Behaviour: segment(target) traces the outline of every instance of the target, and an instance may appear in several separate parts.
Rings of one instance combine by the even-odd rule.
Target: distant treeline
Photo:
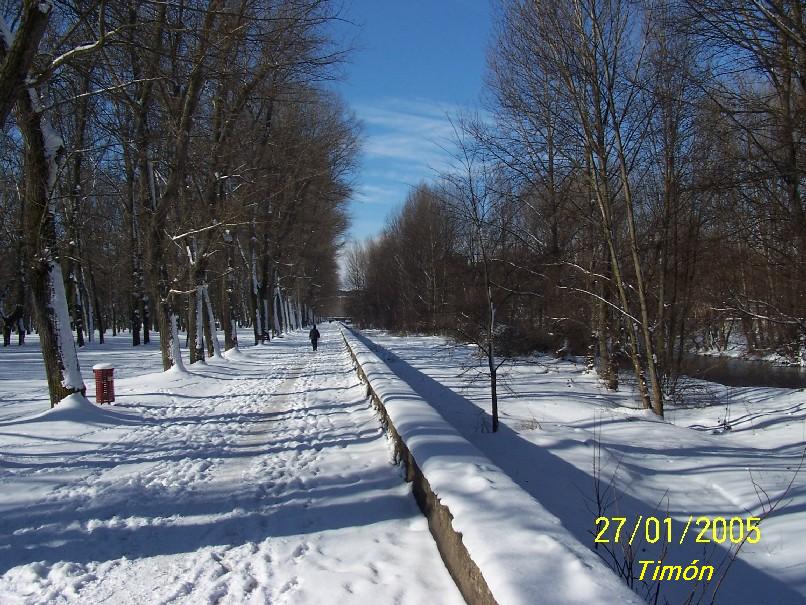
[[[512,354],[545,348],[589,355],[609,387],[617,388],[617,365],[632,367],[644,405],[662,415],[664,398],[673,390],[682,355],[693,349],[724,347],[738,336],[750,352],[779,354],[794,360],[806,358],[806,147],[806,19],[802,2],[785,0],[688,0],[677,2],[635,2],[628,0],[511,0],[500,2],[496,38],[489,51],[489,106],[483,116],[458,116],[456,166],[435,182],[415,188],[379,238],[354,247],[347,256],[353,316],[371,325],[395,330],[442,333],[483,344],[483,350]]]

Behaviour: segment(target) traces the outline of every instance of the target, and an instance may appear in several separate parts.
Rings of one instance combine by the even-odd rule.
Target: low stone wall
[[[342,336],[353,361],[359,378],[367,387],[367,394],[381,418],[385,430],[394,443],[395,461],[404,465],[406,472],[406,480],[412,483],[413,494],[420,509],[428,521],[429,527],[445,565],[467,603],[471,605],[498,605],[478,566],[472,559],[462,541],[462,534],[453,528],[453,516],[448,508],[440,502],[407,446],[396,430],[380,398],[375,392],[346,337]]]
[[[368,393],[395,443],[396,457],[404,464],[417,501],[427,519],[446,566],[467,602],[472,604],[531,605],[542,602],[557,605],[646,605],[642,598],[633,592],[602,561],[599,555],[574,537],[559,519],[522,488],[440,413],[441,401],[430,401],[432,389],[419,391],[395,372],[405,361],[379,348],[359,332],[345,329],[343,335],[362,379],[367,382]],[[507,447],[501,433],[484,435],[488,441],[497,440],[500,447]],[[548,477],[545,489],[552,489]]]

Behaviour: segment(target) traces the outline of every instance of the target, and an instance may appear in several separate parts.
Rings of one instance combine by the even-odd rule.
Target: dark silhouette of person
[[[316,327],[315,323],[309,333],[309,337],[312,345],[313,351],[317,350],[318,341],[320,337],[320,334]]]

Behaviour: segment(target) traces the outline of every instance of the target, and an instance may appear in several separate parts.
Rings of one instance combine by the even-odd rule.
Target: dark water
[[[806,388],[806,368],[790,366],[777,366],[764,361],[754,361],[726,358],[692,355],[684,358],[683,363],[683,373],[690,376],[707,380],[728,386],[760,386],[786,388]]]

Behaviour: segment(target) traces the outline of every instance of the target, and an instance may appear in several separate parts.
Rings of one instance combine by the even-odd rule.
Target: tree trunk
[[[95,321],[99,336],[99,344],[104,344],[106,326],[104,322],[102,305],[101,306],[96,285],[95,276],[91,262],[88,262],[89,279],[94,303]]]
[[[227,256],[227,273],[226,277],[222,282],[222,292],[221,296],[222,304],[222,327],[224,331],[225,343],[225,351],[238,347],[237,330],[235,318],[235,313],[237,306],[235,295],[237,287],[236,277],[234,267],[234,241],[232,236],[228,230],[224,237]]]
[[[39,334],[52,407],[70,394],[86,392],[72,335],[61,269],[56,251],[55,212],[52,194],[56,179],[57,162],[61,151],[61,142],[52,130],[44,124],[36,92],[29,90],[20,95],[17,105],[17,123],[25,145],[24,192],[25,200],[24,229],[33,307]]]
[[[88,118],[88,96],[90,80],[88,75],[83,78],[80,90],[82,95],[76,103],[74,123],[75,137],[72,155],[72,172],[70,180],[70,190],[66,198],[67,210],[66,215],[68,239],[66,260],[68,293],[75,328],[78,347],[84,347],[85,313],[80,281],[81,265],[79,256],[80,246],[80,209],[83,195],[82,184],[83,162],[86,137],[86,129]]]
[[[632,188],[627,171],[627,161],[618,127],[614,129],[614,135],[625,204],[630,252],[633,264],[640,312],[640,324],[645,350],[644,358],[649,376],[651,389],[651,407],[656,414],[662,417],[664,413],[663,396],[657,369],[657,361],[652,334],[650,330],[650,321],[646,291],[646,285],[638,249],[638,244],[634,214],[634,204]],[[611,99],[611,107],[613,112],[615,105]],[[613,119],[617,120],[614,112]]]
[[[123,156],[126,179],[126,208],[128,212],[129,262],[132,275],[130,284],[131,288],[131,296],[130,300],[131,310],[130,323],[132,342],[132,346],[139,346],[141,342],[140,332],[143,325],[143,319],[141,315],[142,287],[142,265],[140,255],[140,244],[138,220],[138,213],[135,195],[135,173],[129,146],[123,144]]]
[[[0,36],[0,124],[5,123],[8,116],[20,95],[26,94],[25,86],[29,71],[37,54],[41,40],[44,35],[53,6],[47,2],[41,2],[37,0],[23,0],[19,26],[9,47],[6,43],[9,42],[5,36]]]
[[[490,375],[491,405],[492,423],[492,432],[497,432],[499,423],[497,391],[497,372],[495,356],[494,338],[495,328],[495,306],[491,299],[491,296],[488,285],[488,306],[489,314],[488,337],[488,364]]]
[[[25,211],[25,198],[23,194],[19,199],[20,205],[18,236],[16,246],[17,262],[14,289],[14,308],[9,315],[5,318],[3,332],[4,346],[10,346],[11,334],[15,328],[18,333],[18,345],[24,344],[25,331],[23,326],[24,320],[27,285],[26,268],[26,252],[24,223]]]
[[[209,293],[209,286],[205,283],[203,291],[204,299],[206,308],[205,337],[208,343],[208,355],[211,357],[221,358],[222,356],[215,324],[215,319]]]
[[[613,338],[612,328],[608,306],[606,302],[609,289],[603,282],[598,291],[600,298],[595,299],[595,320],[599,361],[597,370],[607,389],[617,392],[619,380],[617,361],[611,350],[611,345]]]

